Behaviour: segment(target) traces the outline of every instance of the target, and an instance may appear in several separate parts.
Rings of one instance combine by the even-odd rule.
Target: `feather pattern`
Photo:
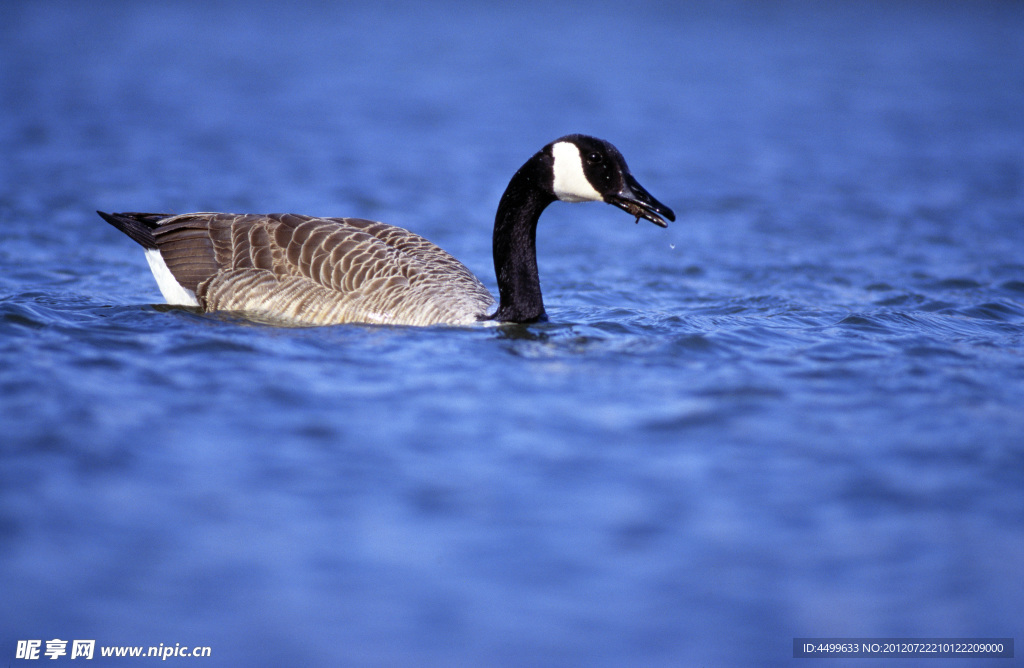
[[[284,324],[315,325],[361,322],[418,325],[472,323],[487,315],[496,302],[480,281],[460,262],[434,244],[409,231],[385,224],[356,218],[321,218],[288,214],[248,215],[218,213],[194,213],[164,218],[151,229],[157,246],[168,268],[183,288],[193,291],[202,309],[234,311]]]

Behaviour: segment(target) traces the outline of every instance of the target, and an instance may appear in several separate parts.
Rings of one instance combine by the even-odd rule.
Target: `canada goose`
[[[605,140],[577,134],[563,137],[543,147],[514,174],[498,205],[493,234],[493,255],[500,296],[498,308],[492,312],[494,298],[464,265],[429,241],[404,229],[359,218],[322,218],[288,214],[248,215],[220,213],[161,214],[157,213],[97,213],[142,246],[159,287],[168,304],[199,306],[206,311],[235,311],[283,324],[320,325],[354,322],[415,325],[466,324],[488,320],[523,323],[545,319],[536,261],[536,227],[542,211],[556,199],[567,202],[604,201],[664,228],[676,218],[672,210],[655,199],[635,180],[618,150]]]

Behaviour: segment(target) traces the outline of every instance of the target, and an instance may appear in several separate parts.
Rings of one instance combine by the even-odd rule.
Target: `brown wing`
[[[199,213],[165,218],[153,232],[162,257],[173,275],[184,287],[193,291],[204,309],[240,311],[295,324],[328,324],[346,322],[377,322],[418,325],[473,322],[493,306],[493,298],[465,266],[431,242],[403,229],[377,222],[351,218],[316,218],[291,214],[250,215]]]

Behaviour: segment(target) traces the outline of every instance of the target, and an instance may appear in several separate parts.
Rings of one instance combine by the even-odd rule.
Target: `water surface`
[[[92,638],[100,645],[209,645],[216,665],[777,665],[790,663],[794,636],[1014,636],[1024,618],[1024,110],[1024,9],[1015,3],[612,4],[578,10],[527,3],[503,8],[458,3],[323,7],[315,3],[14,3],[0,29],[0,543],[0,654],[13,661],[16,639]],[[489,229],[498,198],[513,171],[544,143],[569,132],[591,132],[618,145],[641,183],[680,215],[666,231],[601,205],[552,205],[542,220],[537,244],[550,323],[496,328],[334,327],[289,330],[163,306],[138,247],[94,215],[93,210],[280,211],[377,218],[415,230],[458,256],[494,291]]]

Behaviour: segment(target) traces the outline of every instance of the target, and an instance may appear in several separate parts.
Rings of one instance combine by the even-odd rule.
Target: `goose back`
[[[196,213],[164,218],[151,226],[155,245],[170,272],[182,287],[193,292],[203,309],[234,311],[286,324],[319,325],[352,322],[368,322],[411,325],[474,323],[494,306],[494,299],[479,280],[459,261],[425,238],[392,225],[355,218],[321,218],[291,214],[247,215],[215,213]]]

